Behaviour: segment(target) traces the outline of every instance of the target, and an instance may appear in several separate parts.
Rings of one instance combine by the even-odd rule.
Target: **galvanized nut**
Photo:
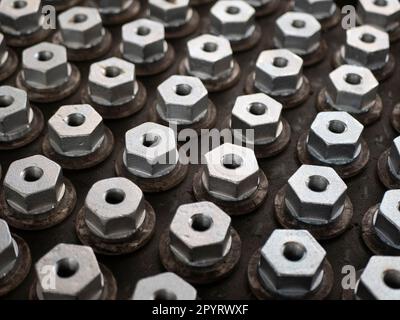
[[[313,15],[316,19],[320,20],[332,17],[336,13],[337,7],[334,0],[295,0],[294,7],[295,11],[307,13]]]
[[[306,165],[302,165],[288,181],[285,198],[285,205],[287,210],[297,219],[307,224],[320,225],[327,224],[337,219],[343,212],[346,195],[347,187],[343,181],[333,169],[329,167]]]
[[[13,238],[9,229],[8,225],[5,220],[0,219],[0,279],[4,278],[14,267],[19,255],[18,245]]]
[[[49,211],[56,207],[63,197],[65,192],[65,186],[63,180],[62,168],[56,163],[41,155],[36,155],[15,161],[11,164],[5,176],[3,184],[5,197],[7,204],[15,210],[22,214],[31,215],[38,215]]]
[[[124,11],[131,6],[134,2],[139,0],[98,0],[96,1],[97,7],[98,9],[101,14],[107,14],[113,15],[118,14]]]
[[[399,1],[395,0],[359,0],[357,8],[357,19],[360,24],[368,24],[376,26],[382,29],[387,31],[391,31],[395,29],[400,26],[400,5]]]
[[[57,153],[69,157],[81,157],[92,153],[100,147],[104,139],[105,133],[102,117],[90,105],[85,104],[81,105],[71,105],[63,106],[48,120],[48,130],[49,140],[52,147]]]
[[[400,137],[396,137],[393,141],[389,150],[388,161],[388,166],[391,173],[398,179],[400,179]]]
[[[36,289],[37,295],[40,300],[95,300],[100,299],[104,289],[104,279],[95,255],[92,248],[85,246],[61,243],[56,246],[46,254],[36,263],[35,268],[37,279],[37,285]],[[50,286],[49,279],[55,279]]]
[[[193,12],[189,5],[189,0],[176,0],[172,1],[168,0],[149,0],[148,6],[150,18],[155,20],[161,23],[166,27],[177,27],[181,26],[190,20],[192,16]]]
[[[311,126],[306,143],[308,152],[318,160],[324,163],[332,165],[342,165],[350,163],[356,159],[361,152],[361,137],[364,127],[362,124],[346,112],[320,112],[316,117]]]
[[[197,290],[191,285],[180,277],[173,273],[169,272],[164,273],[142,279],[137,282],[132,298],[132,300],[197,300]]]
[[[214,204],[210,202],[199,202],[179,206],[171,223],[169,232],[170,234],[170,247],[173,253],[178,259],[191,266],[202,267],[213,265],[223,259],[230,250],[232,241],[230,228],[231,226],[231,219],[227,214]]]
[[[343,65],[330,73],[326,89],[326,96],[328,104],[338,111],[345,111],[358,114],[366,112],[376,103],[378,86],[379,84],[372,72],[368,69],[364,67],[347,65]]]
[[[197,122],[204,118],[207,112],[209,102],[208,99],[208,93],[206,88],[199,78],[189,76],[185,76],[173,75],[160,84],[157,89],[157,102],[156,109],[161,118],[166,121],[178,124],[192,124]]]
[[[319,287],[324,277],[323,264],[326,254],[325,250],[321,246],[307,230],[275,230],[261,249],[261,255],[258,267],[258,272],[262,284],[271,291],[281,296],[288,297],[301,297],[314,290]]]
[[[259,181],[259,167],[253,150],[229,143],[225,143],[206,154],[205,159],[204,171],[202,177],[202,182],[207,191],[216,198],[228,201],[238,201],[246,199],[252,195],[258,187]]]
[[[362,300],[400,300],[400,257],[388,256],[372,256],[369,261],[366,267],[363,271],[359,280],[357,283],[355,291],[356,298]]]
[[[176,166],[179,160],[179,155],[174,132],[171,128],[154,123],[148,122],[140,125],[126,132],[125,139],[125,150],[123,158],[124,163],[127,169],[135,175],[146,178],[162,177],[171,172]]]

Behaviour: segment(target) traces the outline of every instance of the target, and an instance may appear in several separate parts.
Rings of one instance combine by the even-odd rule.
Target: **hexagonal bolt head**
[[[302,55],[308,54],[314,52],[319,48],[321,40],[321,26],[317,19],[310,14],[298,12],[287,12],[276,20],[275,29],[274,42],[277,48],[286,48],[297,54]]]
[[[268,50],[261,52],[256,62],[254,86],[262,92],[276,96],[285,96],[293,94],[299,90],[303,83],[303,59],[286,49],[278,49],[276,50]]]
[[[29,157],[15,161],[11,164],[5,176],[3,184],[6,202],[21,214],[34,215],[45,213],[57,206],[64,194],[65,190],[65,186],[63,182],[63,176],[61,167],[56,163],[46,157],[39,155]]]
[[[8,48],[6,42],[6,40],[3,34],[1,32],[0,35],[0,66],[3,66],[7,60],[9,55],[8,52]]]
[[[97,5],[98,9],[101,14],[110,14],[108,15],[118,14],[122,12],[128,8],[135,1],[139,1],[137,0],[97,0]]]
[[[259,167],[253,150],[243,147],[226,143],[205,154],[205,158],[204,171],[202,177],[202,181],[204,186],[208,192],[217,198],[228,201],[239,201],[247,198],[251,196],[257,188],[259,183]]]
[[[244,1],[240,0],[232,0],[230,1],[219,1],[214,4],[210,11],[210,29],[211,33],[224,36],[226,38],[231,41],[238,41],[250,37],[253,33],[255,29],[255,9],[250,5]]]
[[[364,127],[364,126],[349,114],[345,112],[320,112],[316,117],[311,126],[307,140],[307,148],[310,153],[321,162],[332,165],[341,165],[350,163],[356,159],[361,152],[361,137]]]
[[[364,25],[362,26],[347,30],[346,37],[346,43],[342,50],[342,55],[347,64],[359,65],[367,68],[371,70],[379,69],[385,66],[389,59],[390,45],[389,37],[387,33],[371,26]]]
[[[67,82],[71,73],[71,67],[67,60],[67,52],[64,46],[54,44],[46,42],[41,43],[24,50],[22,55],[23,69],[22,69],[24,80],[31,86],[38,89],[42,89],[55,88]]]
[[[186,23],[190,18],[192,14],[192,11],[189,6],[189,0],[173,0],[175,1],[167,0],[149,0],[148,4],[149,14],[150,17],[160,22],[167,27],[177,27],[182,25]]]
[[[90,48],[100,43],[104,37],[105,33],[102,23],[102,19],[97,9],[86,7],[74,7],[60,14],[58,20],[63,43],[66,47],[74,49],[83,49]]]
[[[165,35],[164,26],[159,22],[153,21],[146,19],[139,19],[122,26],[122,53],[125,59],[135,63],[150,63],[159,60],[164,57],[165,53],[167,50],[167,44],[165,40]]]
[[[400,179],[400,137],[398,137],[393,140],[389,151],[388,162],[388,166],[391,173],[398,179]]]
[[[176,166],[179,160],[179,154],[177,148],[174,131],[170,128],[154,123],[148,122],[140,125],[126,132],[125,139],[125,144],[124,163],[128,170],[134,174],[141,177],[160,177],[165,175],[172,171]]]
[[[372,256],[369,261],[366,267],[363,271],[355,289],[355,294],[358,299],[365,300],[400,300],[400,257],[384,256]]]
[[[326,256],[326,252],[307,230],[275,230],[261,249],[260,262],[258,268],[258,272],[261,281],[264,286],[274,292],[284,297],[299,298],[316,289],[321,283],[324,276],[323,267],[323,263]]]
[[[89,105],[85,104],[83,105],[70,105],[61,107],[48,121],[48,132],[50,144],[57,153],[70,157],[81,157],[92,153],[99,148],[103,141],[105,132],[102,117]]]
[[[343,181],[333,169],[328,167],[307,165],[302,165],[288,181],[286,190],[285,203],[286,209],[297,219],[307,224],[318,225],[328,224],[338,218],[343,212],[346,195],[347,187]]]
[[[180,124],[193,124],[203,119],[207,112],[209,102],[208,99],[208,93],[203,83],[197,77],[187,76],[173,75],[160,84],[157,89],[157,102],[156,109],[161,118],[171,123]]]
[[[244,142],[252,144],[267,144],[276,140],[282,132],[283,127],[281,119],[282,104],[262,93],[246,95],[237,98],[232,111],[231,122],[231,126],[234,135]],[[247,130],[253,130],[253,134],[249,136],[246,134]]]
[[[13,268],[18,258],[19,251],[18,246],[12,236],[7,223],[4,220],[0,219],[0,279],[7,275]]]
[[[293,10],[306,13],[313,15],[316,19],[320,20],[328,18],[334,15],[337,8],[336,4],[335,4],[334,0],[295,0],[295,5]]]
[[[36,291],[40,300],[96,300],[101,297],[104,287],[104,279],[95,255],[91,247],[86,246],[67,244],[58,244],[38,261],[35,266],[36,275],[38,280]],[[49,284],[49,279],[53,279],[51,287]]]
[[[113,57],[97,63],[93,63],[90,68],[88,84],[89,92],[92,100],[101,105],[106,106],[118,106],[129,102],[133,100],[138,89],[135,80],[135,65],[118,58]]]
[[[357,19],[360,24],[367,24],[374,25],[383,29],[387,31],[391,31],[400,26],[399,18],[400,20],[400,4],[398,0],[359,0],[357,8]]]
[[[169,232],[170,234],[170,247],[175,256],[186,264],[198,267],[210,266],[222,260],[230,250],[231,246],[231,219],[227,214],[214,204],[210,202],[199,202],[179,206],[171,223]]]
[[[339,111],[345,111],[357,114],[367,112],[371,106],[373,106],[376,101],[378,88],[379,84],[372,72],[368,69],[363,67],[347,65],[343,65],[330,73],[326,89],[326,94],[327,102],[335,109]]]
[[[134,293],[133,292],[132,300],[197,300],[198,296],[197,291],[194,287],[180,277],[173,273],[169,272],[165,272],[160,274],[142,279],[137,282]]]

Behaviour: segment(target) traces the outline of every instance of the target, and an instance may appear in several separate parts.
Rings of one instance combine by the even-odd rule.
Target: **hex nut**
[[[6,221],[0,219],[0,279],[6,276],[13,268],[18,258],[19,253],[18,246],[12,236]]]
[[[173,1],[163,0],[149,0],[148,6],[149,12],[149,16],[157,21],[161,22],[165,27],[178,27],[186,23],[190,18],[193,13],[189,6],[189,0],[177,0]]]
[[[178,208],[174,217],[171,223],[169,232],[170,236],[170,247],[174,255],[180,260],[189,265],[199,267],[203,267],[212,265],[223,259],[230,250],[232,240],[230,231],[231,219],[227,214],[214,204],[210,202],[200,202],[182,205]]]
[[[275,230],[261,249],[261,253],[260,262],[258,268],[258,274],[263,285],[279,295],[289,297],[301,297],[314,290],[320,285],[324,276],[323,267],[323,263],[327,253],[308,231],[304,230]]]
[[[316,19],[320,20],[328,18],[334,15],[337,8],[336,3],[332,0],[295,0],[295,5],[293,10],[306,13],[313,15]]]
[[[104,139],[105,131],[102,118],[91,105],[84,104],[82,105],[71,105],[63,106],[48,120],[48,130],[49,140],[52,147],[57,153],[70,157],[81,157],[92,153],[100,147]]]
[[[395,0],[359,0],[357,8],[357,18],[360,24],[367,24],[374,25],[383,29],[387,31],[391,31],[399,27],[400,23],[399,21],[400,17],[400,5],[399,1]]]
[[[104,287],[104,279],[95,255],[91,247],[62,243],[57,245],[46,254],[36,263],[35,268],[37,279],[37,295],[40,300],[96,300],[101,297]],[[54,279],[51,283],[48,279]]]
[[[369,261],[366,267],[363,271],[359,280],[357,283],[355,291],[356,298],[362,300],[400,300],[400,291],[398,290],[400,286],[400,257],[388,256],[372,256]]]
[[[3,184],[5,197],[7,204],[20,213],[28,215],[38,215],[49,211],[56,207],[64,195],[65,187],[63,180],[62,168],[56,163],[45,157],[40,155],[36,155],[15,161],[11,164],[5,176]]]
[[[251,196],[257,188],[259,183],[259,167],[253,150],[228,143],[224,144],[212,150],[205,155],[204,170],[202,177],[203,184],[207,191],[216,198],[228,201],[238,201],[243,200]]]
[[[327,224],[336,220],[343,212],[346,195],[347,187],[343,181],[333,169],[329,167],[306,165],[302,165],[288,181],[286,190],[285,201],[286,209],[297,219],[305,223],[315,225],[320,225]]]
[[[6,40],[3,34],[1,32],[0,34],[0,67],[2,67],[6,62],[9,56],[8,48],[6,42]]]
[[[171,172],[176,166],[179,160],[179,156],[174,131],[170,128],[154,123],[148,122],[140,125],[126,132],[125,139],[125,150],[123,160],[127,169],[134,174],[141,177],[150,178],[161,177]]]
[[[124,11],[131,6],[134,1],[139,1],[137,0],[97,0],[97,5],[98,9],[101,14],[108,14],[113,15],[118,14]]]
[[[388,166],[391,173],[398,179],[400,179],[400,137],[396,137],[393,141],[391,146],[389,150],[388,161]]]

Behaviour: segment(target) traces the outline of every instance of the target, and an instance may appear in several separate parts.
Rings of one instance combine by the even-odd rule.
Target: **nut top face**
[[[84,7],[74,7],[60,14],[58,18],[61,33],[63,41],[63,44],[69,48],[76,49],[90,48],[101,42],[104,36],[105,32],[102,24],[102,20],[98,10],[94,8]]]
[[[219,261],[229,252],[231,244],[231,235],[230,231],[231,219],[227,214],[214,204],[210,202],[199,202],[179,206],[171,223],[170,228],[171,249],[175,256],[189,265],[198,266],[208,266],[214,264]]]
[[[222,35],[230,41],[238,41],[247,38],[252,35],[255,29],[255,9],[250,5],[244,1],[238,0],[232,0],[230,1],[217,1],[212,7],[210,11],[210,23],[211,32],[218,35]]]
[[[230,43],[226,38],[208,34],[204,34],[187,42],[188,59],[189,69],[190,73],[197,76],[201,79],[216,79],[228,75],[232,72],[233,64],[233,54]]]
[[[298,12],[287,12],[276,20],[274,42],[276,47],[288,49],[297,54],[301,55],[308,54],[317,50],[320,45],[321,37],[321,26],[317,19],[312,16],[311,14]]]
[[[316,225],[326,224],[333,221],[340,216],[343,211],[347,188],[346,184],[343,181],[333,169],[329,167],[306,165],[302,165],[288,181],[285,200],[286,209],[297,219],[306,223]]]
[[[260,53],[256,62],[254,86],[259,90],[267,94],[286,96],[296,93],[300,88],[303,82],[303,59],[286,49],[277,49],[275,50],[267,50]]]
[[[7,203],[14,209],[23,214],[35,215],[47,212],[57,206],[64,194],[65,188],[63,181],[63,176],[61,168],[58,164],[43,156],[36,155],[15,161],[11,164],[5,176],[3,186]]]
[[[104,280],[97,260],[92,248],[86,246],[67,244],[58,244],[38,261],[35,266],[37,280],[37,293],[40,300],[94,300],[99,299],[102,293],[104,285]],[[54,279],[54,286],[49,286],[49,279]]]
[[[280,134],[283,128],[281,118],[282,104],[262,93],[240,96],[237,98],[232,111],[231,124],[234,135],[238,135],[243,141],[254,144],[265,144],[273,142]],[[254,134],[249,141],[246,134],[246,130],[254,130]]]
[[[84,104],[82,105],[70,105],[61,107],[48,121],[48,132],[51,145],[57,152],[63,155],[71,157],[80,157],[92,153],[100,146],[104,139],[104,127],[102,118],[91,105]]]
[[[4,220],[0,219],[0,279],[7,275],[8,272],[13,268],[18,257],[18,246],[12,237],[11,233],[7,224]]]
[[[113,57],[108,59],[92,64],[90,68],[88,85],[91,99],[97,103],[107,106],[114,106],[123,104],[133,100],[135,96],[135,65],[118,58]]]
[[[372,256],[369,261],[366,267],[363,271],[357,285],[355,292],[358,299],[365,300],[400,300],[400,257],[384,256]]]
[[[325,163],[339,165],[349,163],[357,158],[361,151],[361,137],[364,127],[364,126],[349,114],[346,112],[320,112],[316,117],[311,126],[307,141],[307,148],[310,153],[319,160]]]
[[[308,13],[312,15],[319,20],[331,17],[335,12],[337,8],[336,3],[332,0],[295,0],[294,10],[297,11]]]
[[[399,178],[400,176],[400,137],[398,137],[393,140],[391,147],[389,151],[388,162],[388,166],[390,171],[394,176]]]
[[[172,75],[157,87],[157,110],[161,118],[171,123],[182,124],[190,124],[198,122],[206,115],[208,107],[208,93],[206,88],[199,78],[189,76]]]
[[[257,189],[259,181],[259,167],[253,150],[228,143],[224,144],[212,150],[205,155],[205,161],[204,172],[202,178],[203,183],[208,192],[217,198],[228,201],[239,201],[248,198]]]
[[[148,178],[160,177],[165,175],[172,171],[176,166],[179,160],[179,154],[177,148],[175,136],[174,132],[171,128],[154,123],[148,122],[140,125],[126,132],[125,138],[126,148],[125,146],[124,161],[125,165],[132,173],[141,177]]]
[[[137,282],[134,293],[133,292],[132,300],[197,300],[197,290],[191,285],[180,277],[173,273],[169,272],[165,272],[160,274],[142,279]]]
[[[330,73],[326,89],[327,91],[327,102],[335,109],[341,111],[346,111],[352,113],[362,113],[368,111],[371,106],[375,103],[377,96],[377,92],[379,84],[372,72],[368,68],[363,67],[347,65],[343,65]]]
[[[190,17],[192,13],[189,6],[189,0],[176,0],[172,1],[168,0],[149,0],[148,4],[149,12],[150,17],[162,23],[167,27],[175,27],[183,25]]]
[[[399,1],[395,0],[359,0],[357,8],[357,17],[361,25],[362,24],[369,24],[374,25],[383,29],[387,31],[391,31],[399,26],[400,12],[400,5]]]
[[[307,230],[275,230],[261,249],[261,256],[258,271],[263,284],[274,291],[283,296],[300,297],[317,288],[320,284],[324,275],[323,274],[322,265],[326,255],[325,251]]]

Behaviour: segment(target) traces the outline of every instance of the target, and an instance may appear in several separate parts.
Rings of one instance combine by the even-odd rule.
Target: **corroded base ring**
[[[279,0],[272,0],[263,5],[258,7],[254,7],[256,14],[255,12],[256,17],[264,17],[272,14],[276,12],[279,8],[281,4],[281,1]]]
[[[388,189],[400,189],[400,180],[399,180],[393,176],[389,169],[388,162],[389,150],[386,150],[379,158],[377,163],[378,175],[379,178],[383,185]]]
[[[217,1],[215,0],[190,0],[189,5],[192,6],[201,6],[215,2]]]
[[[400,133],[400,104],[396,104],[394,108],[392,113],[391,120],[392,125],[395,130],[399,133]]]
[[[390,42],[393,43],[394,43],[400,40],[400,26],[397,27],[397,28],[389,32]]]
[[[53,31],[52,29],[45,29],[41,28],[35,32],[31,33],[33,34],[15,36],[10,34],[5,34],[6,42],[8,46],[15,47],[28,47],[43,41],[50,36]]]
[[[8,51],[8,55],[7,59],[4,63],[0,68],[0,81],[2,81],[8,78],[13,75],[13,74],[16,70],[19,62],[18,57],[14,50],[13,51],[10,47],[7,51]]]
[[[165,30],[165,38],[168,39],[175,39],[182,38],[194,33],[198,28],[200,21],[200,17],[197,11],[193,9],[192,10],[192,15],[190,19],[184,25],[177,27],[166,27]]]
[[[252,34],[252,35],[247,38],[241,40],[235,41],[230,41],[233,52],[236,53],[246,51],[251,49],[258,45],[260,43],[261,33],[262,35],[260,24],[259,26],[256,22],[255,27],[255,28]]]
[[[72,7],[81,3],[83,1],[81,0],[67,0],[53,5],[55,8],[57,12],[65,11],[66,10]]]
[[[117,14],[107,14],[101,13],[101,14],[103,25],[108,26],[112,26],[119,25],[132,21],[139,15],[141,7],[140,1],[139,1],[134,0],[130,6],[121,12]]]

